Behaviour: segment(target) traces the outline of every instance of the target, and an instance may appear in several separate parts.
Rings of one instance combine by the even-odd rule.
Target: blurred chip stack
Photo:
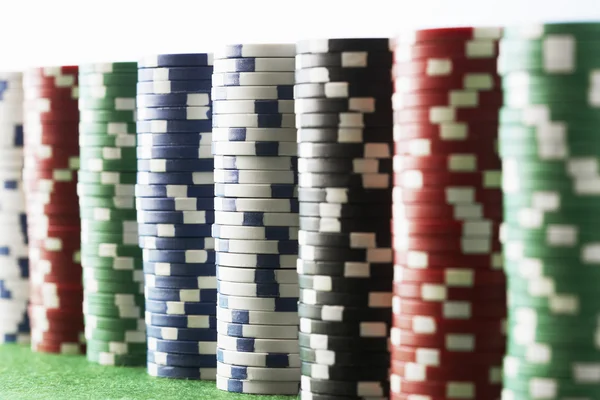
[[[32,348],[37,351],[48,352],[77,353],[84,351],[82,302],[83,296],[80,260],[80,223],[76,186],[79,163],[78,127],[79,121],[78,102],[78,66],[64,66],[32,69],[25,72],[23,78],[25,100],[24,115],[25,167],[23,172],[28,223],[30,268],[31,272],[31,318]]]
[[[28,343],[30,339],[29,319],[27,309],[29,298],[29,268],[27,250],[27,239],[25,205],[22,177],[23,161],[23,93],[21,73],[0,73],[0,142],[2,146],[0,153],[0,219],[3,227],[0,237],[0,343]]]

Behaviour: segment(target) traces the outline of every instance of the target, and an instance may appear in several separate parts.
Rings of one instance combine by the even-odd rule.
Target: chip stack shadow
[[[23,76],[24,98],[24,146],[25,160],[23,179],[25,191],[31,279],[30,284],[30,310],[32,347],[34,351],[58,353],[81,353],[85,351],[83,330],[84,326],[82,308],[83,294],[80,258],[80,223],[77,193],[77,170],[79,165],[78,120],[78,66],[64,66],[31,69],[26,71]]]
[[[0,142],[2,146],[0,153],[0,168],[3,174],[0,189],[0,219],[4,228],[0,242],[0,343],[18,343],[25,344],[30,342],[30,326],[27,306],[29,302],[29,269],[27,249],[27,238],[25,204],[22,175],[24,161],[23,150],[23,98],[22,73],[0,73]]]
[[[426,29],[404,34],[396,38],[394,52],[394,198],[393,211],[394,281],[393,326],[391,334],[392,358],[391,392],[395,399],[419,397],[432,398],[498,399],[502,391],[501,364],[505,346],[506,284],[501,265],[499,226],[502,220],[501,165],[497,152],[498,112],[502,102],[502,94],[496,66],[500,28],[467,28]]]
[[[504,250],[504,266],[508,281],[508,335],[506,357],[504,361],[504,399],[533,398],[597,398],[600,389],[598,335],[600,324],[598,319],[600,291],[598,286],[600,231],[595,224],[600,206],[598,127],[600,123],[598,73],[600,66],[600,23],[560,23],[543,25],[506,27],[500,44],[499,71],[503,79],[504,106],[500,114],[500,151],[503,165],[504,221],[502,235]]]
[[[138,113],[137,136],[138,175],[136,189],[136,203],[139,227],[140,246],[143,250],[148,346],[147,367],[149,375],[168,378],[214,380],[216,375],[216,303],[217,291],[214,243],[211,233],[211,225],[214,221],[214,209],[213,158],[211,153],[212,127],[211,98],[212,54],[200,53],[196,54],[168,54],[145,58],[139,62],[137,100]]]
[[[298,155],[300,218],[298,270],[300,291],[299,314],[300,320],[301,398],[306,400],[379,399],[388,399],[390,356],[388,350],[391,317],[393,272],[390,223],[392,214],[392,145],[393,141],[392,82],[391,74],[392,56],[389,39],[385,38],[366,39],[336,39],[303,41],[298,44],[295,91],[299,149]]]
[[[78,192],[82,227],[81,231],[85,326],[88,360],[103,365],[136,366],[146,364],[146,340],[143,316],[144,308],[142,254],[138,241],[134,191],[136,176],[136,128],[135,103],[137,76],[137,62],[115,62],[83,65],[79,67],[80,102],[80,163]]]
[[[295,44],[245,44],[223,46],[215,55],[215,69],[213,77],[213,153],[215,157],[215,223],[212,234],[215,239],[218,287],[217,326],[218,333],[217,366],[217,388],[231,392],[261,394],[297,394],[300,375],[298,349],[298,319],[297,315],[298,283],[295,262],[297,255],[298,210],[296,180],[297,152],[293,94]]]

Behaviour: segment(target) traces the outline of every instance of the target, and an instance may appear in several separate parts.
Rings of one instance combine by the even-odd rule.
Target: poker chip
[[[219,336],[217,344],[217,372],[218,388],[231,392],[265,394],[296,394],[299,386],[298,331],[297,303],[298,299],[297,275],[293,269],[298,250],[297,160],[297,149],[293,94],[295,45],[281,44],[227,45],[216,52],[213,80],[213,140],[215,195],[215,221],[212,232],[215,242],[218,285],[218,302],[217,315]]]
[[[150,375],[164,378],[214,380],[216,364],[215,354],[217,338],[216,319],[217,287],[214,242],[211,236],[211,225],[214,221],[214,161],[211,153],[213,112],[211,90],[213,54],[166,54],[139,61],[137,73],[139,79],[137,97],[137,174],[135,178],[135,192],[136,216],[145,278],[146,320],[148,340],[147,368]]]
[[[29,288],[18,289],[18,276],[5,280],[3,286],[9,298],[22,299],[20,307],[7,313],[13,320],[18,321],[17,316],[26,312],[28,293],[30,297],[31,323],[31,342],[33,351],[60,353],[80,353],[85,351],[83,336],[84,328],[82,310],[83,293],[80,261],[80,221],[76,184],[76,172],[79,167],[78,98],[76,94],[78,86],[78,67],[66,66],[27,70],[23,75],[22,96],[26,98],[22,115],[17,108],[10,114],[14,116],[7,123],[18,124],[25,123],[24,128],[18,127],[13,131],[23,134],[8,148],[20,151],[23,169],[23,186],[13,185],[12,189],[18,196],[18,190],[23,190],[24,197],[18,207],[6,197],[5,215],[15,216],[15,231],[22,234],[12,234],[10,241],[0,246],[6,249],[4,256],[13,262],[6,264],[28,266],[31,283]],[[7,95],[17,89],[10,86],[14,81],[9,80],[4,83],[7,94],[5,104],[13,97]],[[11,155],[7,153],[5,171],[14,166]],[[18,339],[20,331],[13,331],[14,339]],[[4,192],[11,187],[5,183]],[[24,320],[23,328],[30,321]],[[6,174],[8,179],[13,179],[12,175]]]
[[[572,365],[584,365],[596,347],[587,338],[597,329],[587,315],[593,315],[595,307],[586,281],[593,279],[593,272],[585,267],[594,261],[585,254],[586,244],[594,241],[584,215],[591,216],[595,207],[592,181],[595,174],[583,167],[582,161],[595,163],[594,138],[587,127],[596,118],[591,110],[593,83],[588,80],[587,75],[597,68],[598,61],[587,49],[596,40],[598,23],[561,23],[507,28],[500,42],[501,53],[498,59],[498,69],[502,77],[503,106],[500,111],[499,150],[505,170],[502,184],[505,228],[501,230],[506,266],[508,297],[506,356],[504,360],[504,390],[507,396],[539,397],[552,387],[552,396],[592,396],[589,387],[597,382],[596,377],[587,381]],[[577,301],[578,306],[567,311],[564,294]],[[544,110],[548,124],[539,123],[541,115],[531,115],[532,110]],[[561,200],[557,207],[550,204],[548,195]],[[559,288],[555,294],[546,291],[542,286]],[[569,239],[567,229],[577,233],[577,238]],[[552,352],[552,358],[544,357],[540,351]],[[554,121],[560,120],[560,133],[550,118]],[[565,312],[557,312],[552,304],[559,305]],[[538,265],[536,273],[525,264]],[[565,52],[567,41],[572,51]],[[553,188],[546,192],[543,187]]]
[[[297,260],[298,282],[300,293],[298,308],[300,329],[301,395],[307,398],[332,395],[353,398],[360,396],[387,398],[389,391],[387,368],[390,359],[386,346],[391,308],[391,235],[389,227],[391,215],[392,189],[391,185],[393,125],[391,72],[393,56],[387,39],[331,39],[300,42],[296,62],[296,124],[299,129],[298,138],[299,255]],[[365,352],[362,357],[347,350],[353,348],[382,353],[382,359]],[[361,392],[362,381],[382,381],[378,391],[375,382],[370,382],[372,392]],[[352,369],[371,364],[372,368],[363,376]],[[347,351],[346,355],[335,356],[334,351]]]
[[[497,169],[500,161],[496,148],[499,114],[502,103],[502,83],[497,71],[497,57],[501,33],[498,28],[446,28],[420,30],[399,36],[394,46],[394,135],[393,220],[392,224],[394,260],[393,304],[391,326],[391,366],[390,390],[393,398],[427,396],[434,398],[446,396],[500,398],[502,388],[499,382],[474,382],[478,368],[497,367],[497,360],[486,358],[487,354],[495,351],[502,352],[505,335],[502,328],[506,311],[506,280],[502,272],[476,268],[500,251],[499,228],[503,215],[501,183],[495,184],[488,172]],[[435,352],[439,350],[451,354],[468,354],[468,358],[446,357]],[[429,355],[433,361],[437,355],[437,362],[429,378]],[[461,269],[455,262],[461,259]]]
[[[0,102],[0,117],[3,133],[3,155],[0,170],[3,176],[0,191],[0,207],[7,222],[5,226],[10,235],[3,235],[0,246],[6,249],[3,259],[4,264],[0,272],[0,309],[3,316],[0,321],[0,343],[14,343],[29,344],[31,337],[31,325],[39,330],[44,322],[41,317],[32,322],[28,316],[29,288],[28,279],[32,274],[28,252],[28,238],[24,186],[19,176],[19,172],[24,166],[23,98],[24,90],[21,82],[23,73],[1,73],[0,78],[2,89],[2,98]],[[47,322],[47,330],[60,328],[59,323]]]

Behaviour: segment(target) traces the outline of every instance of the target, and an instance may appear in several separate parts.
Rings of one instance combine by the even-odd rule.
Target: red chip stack
[[[394,160],[393,225],[395,264],[393,311],[391,383],[392,399],[500,399],[502,386],[501,367],[505,347],[506,287],[499,236],[499,227],[502,220],[501,164],[496,148],[498,128],[498,113],[502,103],[501,80],[495,68],[501,29],[479,28],[450,28],[419,31],[396,39],[394,56],[394,123],[395,155]]]
[[[78,199],[76,189],[79,160],[78,126],[79,122],[77,81],[78,77],[78,66],[57,67],[33,69],[24,73],[23,81],[25,102],[24,107],[24,152],[25,156],[24,181],[29,240],[31,302],[30,308],[32,347],[35,351],[59,353],[80,353],[84,351],[83,337],[84,325],[82,309],[83,294],[81,265],[79,261],[80,241],[80,228]]]

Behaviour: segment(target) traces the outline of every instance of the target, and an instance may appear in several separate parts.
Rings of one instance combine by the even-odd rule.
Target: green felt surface
[[[0,345],[0,399],[5,400],[126,400],[151,400],[188,400],[242,400],[293,400],[294,396],[259,396],[229,393],[216,389],[214,382],[175,380],[149,377],[144,368],[105,367],[89,363],[84,356],[73,356],[32,353],[27,346],[7,345]]]

